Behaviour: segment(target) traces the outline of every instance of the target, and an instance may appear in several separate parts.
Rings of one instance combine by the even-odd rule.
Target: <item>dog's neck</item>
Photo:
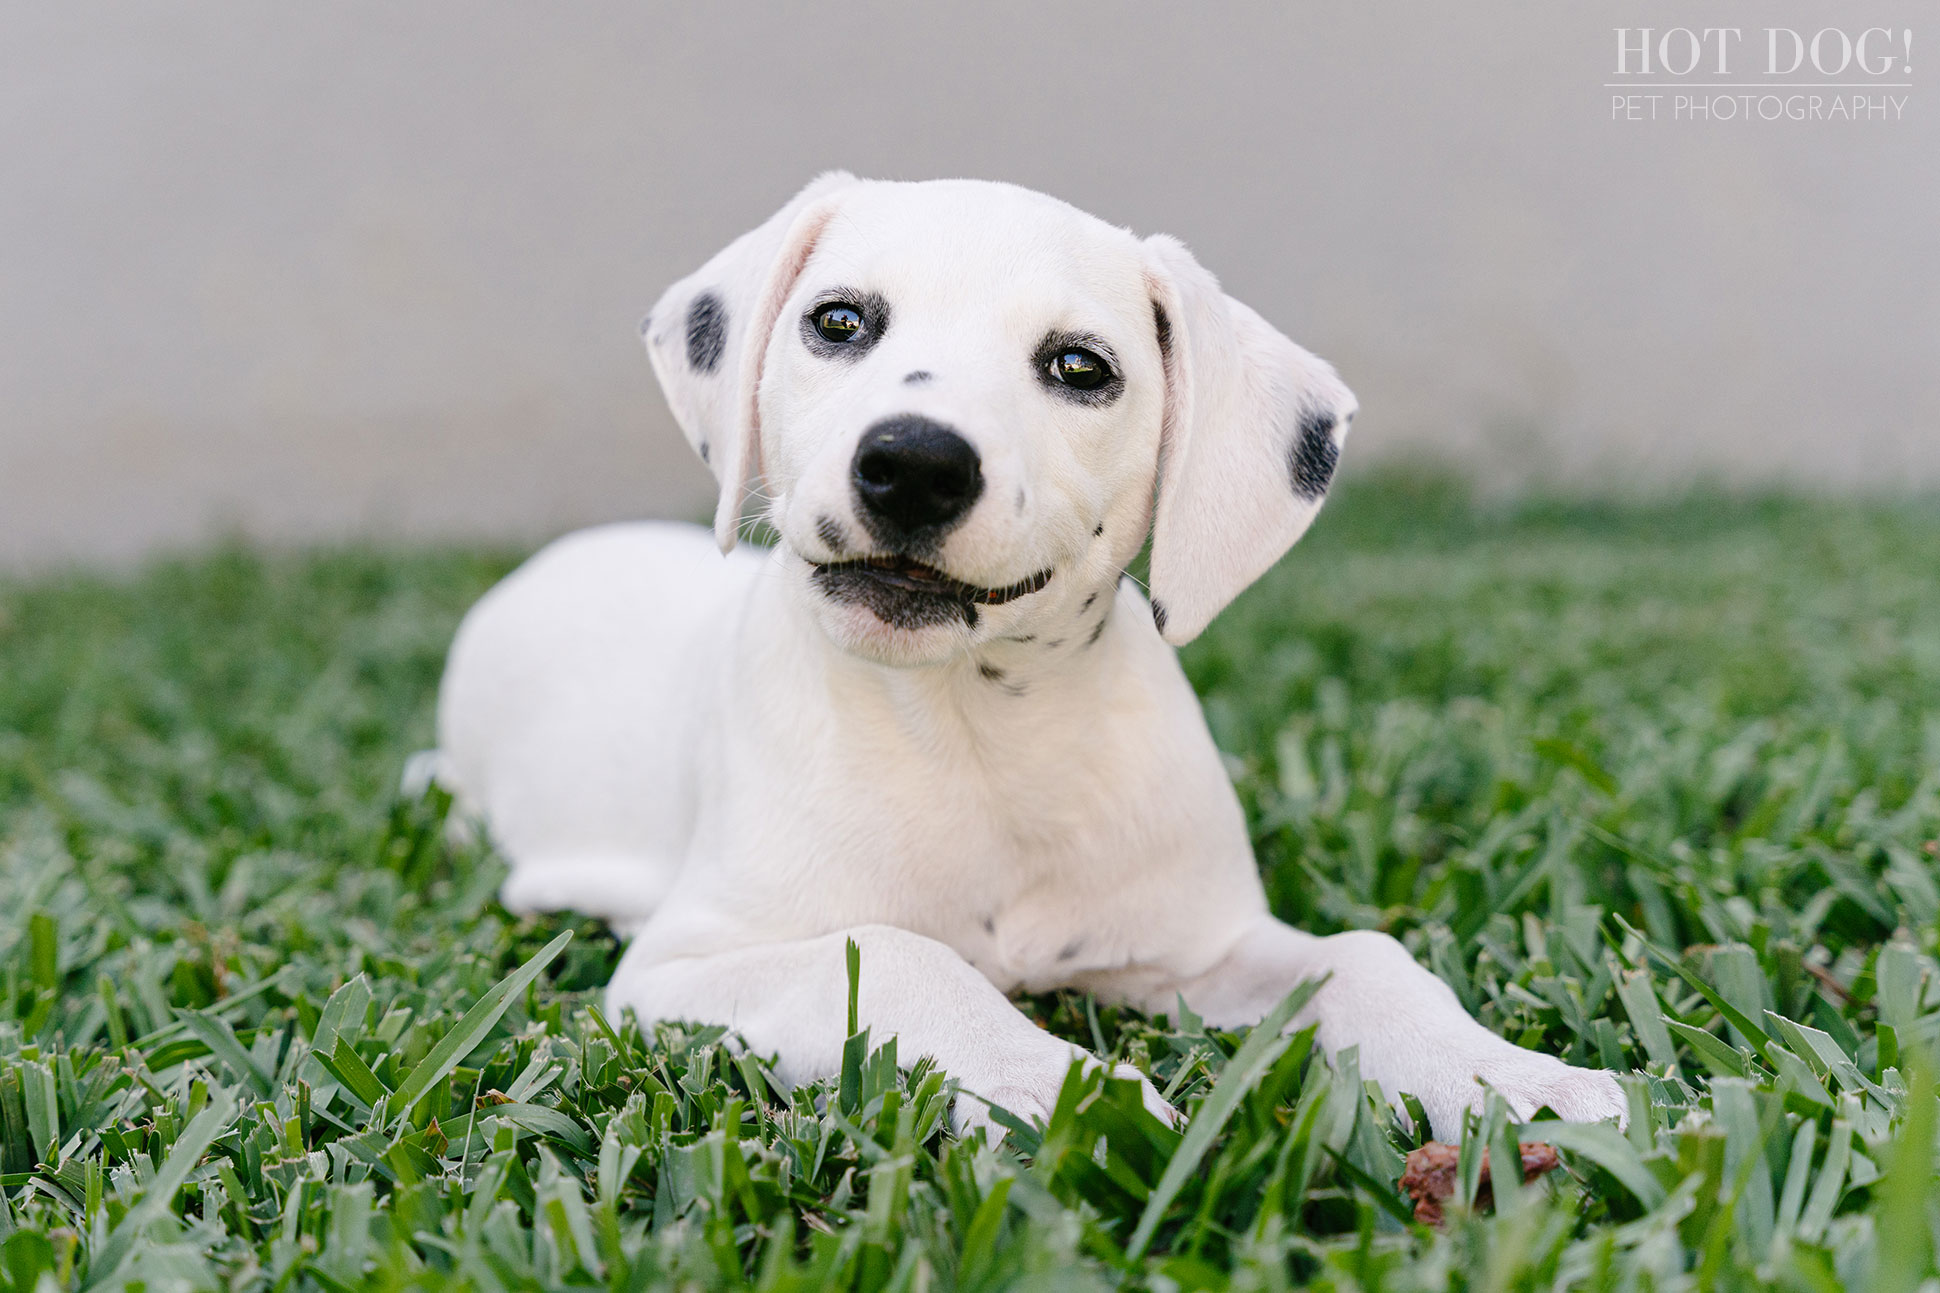
[[[1009,696],[1024,697],[1037,688],[1069,687],[1076,681],[1093,679],[1117,663],[1109,636],[1113,618],[1122,612],[1118,606],[1116,578],[1089,589],[1079,611],[1062,614],[1041,625],[998,636],[971,649],[963,659],[941,666],[958,672],[974,672],[978,681]]]

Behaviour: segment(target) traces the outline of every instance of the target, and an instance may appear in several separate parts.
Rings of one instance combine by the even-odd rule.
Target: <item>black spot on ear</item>
[[[1156,334],[1162,357],[1169,358],[1172,340],[1169,317],[1161,304],[1155,300],[1153,306]]]
[[[985,680],[993,682],[1001,682],[1005,677],[1004,670],[986,663],[979,663],[979,673]]]
[[[987,915],[982,918],[982,926],[986,933],[990,933],[994,934],[995,928],[994,916]]]
[[[1099,594],[1095,591],[1088,595],[1082,604],[1080,610],[1081,614],[1089,610],[1091,606],[1095,603]]]
[[[1104,531],[1104,526],[1101,521],[1095,528],[1093,533],[1095,537],[1101,537]]]
[[[1167,612],[1163,603],[1157,600],[1153,600],[1150,605],[1154,623],[1158,631],[1163,634],[1167,621]]]
[[[906,374],[903,380],[903,384],[914,385],[926,383],[933,379],[933,374],[927,370],[916,370]]]
[[[827,515],[823,515],[818,518],[816,525],[817,536],[831,554],[839,556],[845,552],[848,546],[846,533],[836,519]]]
[[[648,336],[653,322],[653,315],[650,310],[642,319],[639,325],[639,332],[643,338]]]
[[[717,368],[725,348],[728,319],[726,308],[720,298],[711,292],[704,292],[695,298],[688,309],[686,321],[687,356],[691,367],[702,373],[711,373]]]
[[[1105,628],[1109,617],[1101,619],[1088,636],[1085,646],[1089,647],[1096,644]]]
[[[1034,634],[1025,634],[1006,637],[1006,641],[1017,643],[1029,643],[1036,640]]]
[[[699,442],[698,449],[699,454],[704,464],[710,463],[710,447],[707,441],[703,440]]]
[[[1332,436],[1336,419],[1331,412],[1310,409],[1301,414],[1295,439],[1290,451],[1290,475],[1293,492],[1302,499],[1312,501],[1319,499],[1327,490],[1337,465],[1339,449]]]
[[[1057,953],[1057,960],[1061,962],[1068,961],[1075,957],[1083,948],[1085,939],[1078,937],[1069,942]]]
[[[1064,645],[1064,639],[1060,638],[1051,640],[1046,643],[1047,649],[1054,650],[1060,648]]]

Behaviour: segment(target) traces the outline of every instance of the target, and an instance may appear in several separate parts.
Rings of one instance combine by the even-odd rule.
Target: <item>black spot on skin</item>
[[[1082,604],[1080,610],[1081,614],[1089,610],[1096,601],[1099,593],[1095,591],[1088,595]]]
[[[933,374],[927,370],[916,370],[906,374],[902,382],[907,385],[917,385],[926,383],[933,380]]]
[[[1021,486],[1017,492],[1015,502],[1016,509],[1020,514],[1025,510],[1026,504],[1026,492]]]
[[[1101,537],[1104,531],[1104,526],[1101,521],[1095,528],[1093,533],[1095,537]]]
[[[1293,493],[1309,502],[1317,500],[1326,492],[1337,465],[1339,449],[1333,437],[1335,418],[1331,412],[1310,409],[1301,414],[1295,439],[1290,452],[1290,476]]]
[[[686,321],[686,348],[690,366],[701,373],[713,373],[718,366],[725,348],[728,319],[725,304],[713,292],[704,292],[695,298],[688,309]]]
[[[847,536],[839,523],[831,516],[823,515],[818,518],[816,525],[817,536],[831,555],[840,557],[847,549]]]
[[[1022,696],[1028,693],[1028,687],[1021,683],[1005,682],[1006,675],[1003,670],[986,663],[979,663],[979,671],[982,678],[1000,687],[1003,691],[1012,696]]]
[[[1068,942],[1057,954],[1057,961],[1064,962],[1072,959],[1082,950],[1085,940],[1081,937]]]
[[[986,933],[994,934],[995,928],[994,916],[986,915],[982,920],[982,926]]]
[[[1060,648],[1064,645],[1065,639],[1060,638],[1051,640],[1046,643],[1047,649],[1054,650]]]
[[[699,454],[704,464],[710,463],[710,447],[707,441],[703,440],[699,443],[698,450]]]
[[[1101,620],[1092,630],[1085,643],[1086,647],[1094,646],[1101,636],[1108,621],[1108,617]]]
[[[1017,643],[1029,643],[1036,640],[1034,634],[1023,634],[1025,635],[1009,636],[1004,640]]]
[[[1167,610],[1162,602],[1155,600],[1151,602],[1151,610],[1154,623],[1158,631],[1163,634],[1167,620]]]

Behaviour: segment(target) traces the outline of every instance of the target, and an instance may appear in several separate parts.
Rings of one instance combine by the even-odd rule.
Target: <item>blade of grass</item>
[[[1929,1221],[1929,1200],[1935,1188],[1933,1155],[1936,1126],[1936,1095],[1931,1057],[1924,1049],[1910,1055],[1906,1117],[1895,1138],[1882,1187],[1883,1202],[1878,1215],[1878,1262],[1872,1287],[1878,1293],[1908,1293],[1921,1286],[1932,1265],[1934,1240]]]
[[[396,1118],[408,1117],[411,1107],[437,1082],[449,1076],[463,1058],[483,1041],[511,1004],[566,947],[574,933],[567,929],[483,996],[400,1083],[390,1108]]]
[[[1199,1165],[1251,1086],[1266,1072],[1291,1040],[1283,1034],[1288,1023],[1322,986],[1325,979],[1305,981],[1295,988],[1256,1026],[1220,1074],[1205,1102],[1200,1106],[1146,1206],[1126,1248],[1126,1257],[1135,1261],[1146,1252],[1167,1209]]]
[[[1572,1123],[1545,1121],[1524,1126],[1517,1130],[1518,1139],[1542,1142],[1583,1156],[1599,1166],[1627,1190],[1648,1210],[1658,1207],[1666,1197],[1666,1189],[1652,1174],[1626,1138],[1612,1124]]]
[[[188,1030],[207,1045],[215,1056],[223,1061],[246,1082],[259,1098],[270,1099],[274,1093],[271,1080],[241,1044],[230,1024],[222,1019],[199,1011],[177,1008],[175,1014]]]
[[[208,1105],[185,1127],[138,1203],[125,1214],[91,1264],[88,1288],[99,1287],[113,1278],[128,1255],[129,1247],[147,1227],[166,1213],[174,1197],[212,1145],[236,1117],[240,1104],[225,1090],[213,1094]]]

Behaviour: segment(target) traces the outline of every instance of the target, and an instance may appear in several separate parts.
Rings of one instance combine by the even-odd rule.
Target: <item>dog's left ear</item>
[[[714,522],[715,535],[724,553],[736,544],[742,507],[762,472],[756,398],[763,360],[780,310],[839,200],[837,194],[859,182],[847,172],[830,172],[817,177],[769,220],[742,236],[664,293],[641,326],[656,376],[685,437],[716,477],[720,490]]]
[[[1145,241],[1166,386],[1150,572],[1151,604],[1156,625],[1167,642],[1180,646],[1196,637],[1219,611],[1272,565],[1305,531],[1323,504],[1357,402],[1329,365],[1291,341],[1245,305],[1229,296],[1178,240],[1161,234]]]

